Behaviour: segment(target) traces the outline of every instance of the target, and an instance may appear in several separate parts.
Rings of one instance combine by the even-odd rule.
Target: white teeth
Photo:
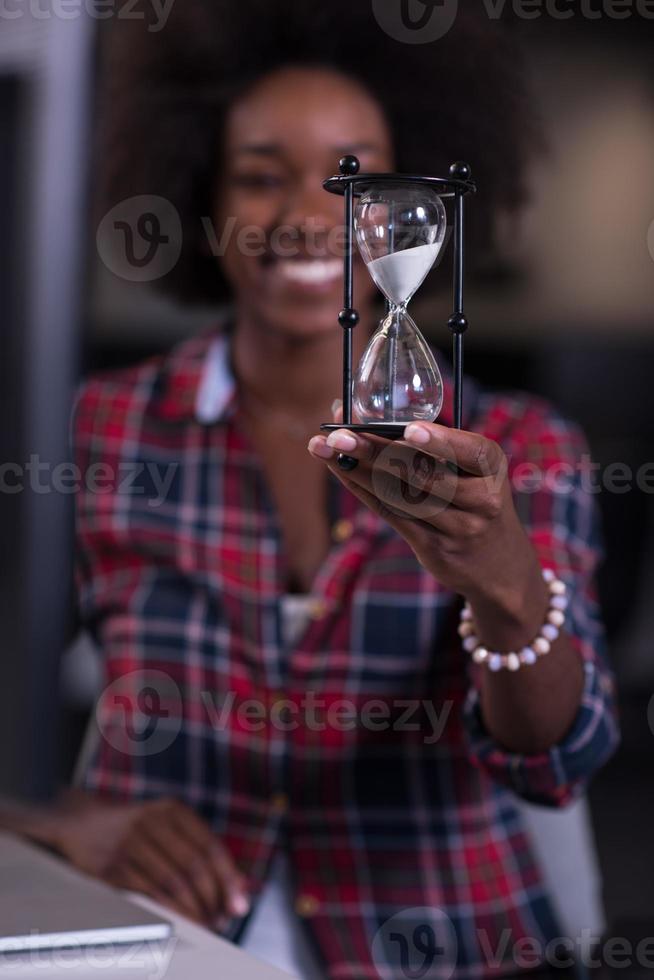
[[[338,259],[331,260],[280,260],[277,264],[277,269],[280,274],[290,281],[305,284],[322,284],[337,279],[342,273],[342,262]]]

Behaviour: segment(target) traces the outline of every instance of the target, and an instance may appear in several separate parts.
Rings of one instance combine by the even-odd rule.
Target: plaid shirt
[[[478,676],[463,653],[456,630],[461,600],[422,568],[402,538],[329,476],[329,509],[334,543],[313,584],[312,619],[291,650],[283,647],[280,614],[286,574],[280,526],[258,458],[241,425],[227,341],[213,329],[137,366],[92,377],[81,387],[73,416],[72,441],[84,481],[77,499],[77,580],[82,618],[103,650],[107,686],[97,708],[100,737],[83,780],[96,793],[127,801],[168,795],[184,801],[208,820],[250,878],[255,902],[276,847],[287,845],[296,889],[296,906],[329,979],[424,976],[416,967],[433,960],[430,977],[478,978],[516,972],[527,936],[537,951],[560,933],[515,803],[515,795],[551,806],[563,806],[583,790],[591,774],[609,757],[617,741],[612,677],[606,663],[593,579],[599,553],[596,514],[591,494],[583,489],[584,437],[541,400],[518,393],[490,394],[467,379],[464,426],[501,443],[515,480],[533,481],[515,493],[516,507],[544,566],[553,568],[571,590],[566,628],[586,667],[583,699],[568,737],[543,754],[523,756],[506,752],[485,732],[478,707]],[[446,376],[442,423],[451,424],[451,383]],[[565,489],[552,486],[552,473],[569,473]],[[534,465],[551,477],[534,486]]]

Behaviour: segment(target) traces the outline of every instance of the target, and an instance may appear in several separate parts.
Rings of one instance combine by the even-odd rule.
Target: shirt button
[[[285,725],[289,723],[291,719],[291,709],[288,696],[281,694],[277,695],[272,702],[272,706],[276,714],[276,720]]]
[[[331,529],[331,535],[334,542],[340,543],[349,539],[353,532],[353,522],[347,519],[340,519],[334,523]]]
[[[286,813],[289,807],[289,800],[287,794],[283,792],[276,792],[270,799],[270,804],[271,808],[275,813],[282,814]]]
[[[316,914],[320,908],[320,902],[315,896],[308,894],[302,894],[297,897],[295,904],[295,909],[298,915],[304,918],[309,918]]]
[[[311,603],[310,610],[310,615],[312,620],[319,620],[325,617],[328,609],[328,605],[324,600],[316,599]]]

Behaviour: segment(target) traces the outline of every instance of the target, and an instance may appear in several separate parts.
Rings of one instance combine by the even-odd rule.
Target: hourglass
[[[354,226],[359,250],[373,280],[386,298],[389,308],[367,347],[353,381],[353,409],[361,421],[370,425],[405,424],[418,419],[433,421],[442,408],[442,378],[433,354],[407,310],[407,305],[436,261],[443,245],[447,223],[445,207],[433,188],[389,181],[375,185],[363,193],[355,209]]]
[[[447,179],[399,174],[359,174],[359,161],[352,155],[340,160],[340,174],[323,182],[326,190],[345,196],[344,307],[338,318],[344,332],[343,363],[343,422],[321,424],[322,431],[344,428],[398,439],[410,421],[435,421],[443,405],[443,380],[433,354],[406,307],[441,254],[445,241],[448,220],[443,200],[454,200],[454,312],[448,323],[453,334],[454,388],[454,426],[461,427],[463,336],[468,324],[463,311],[464,225],[464,196],[476,190],[466,163],[453,164]],[[367,346],[355,373],[352,369],[352,332],[360,318],[353,304],[353,247],[355,241],[370,275],[387,301],[387,312]],[[337,459],[342,469],[352,469],[357,461],[342,454]]]

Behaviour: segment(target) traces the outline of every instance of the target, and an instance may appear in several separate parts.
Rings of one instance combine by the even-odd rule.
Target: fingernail
[[[332,414],[334,414],[341,408],[342,404],[342,400],[337,398],[332,402],[331,409]]]
[[[239,916],[243,916],[248,913],[250,906],[248,898],[242,894],[236,894],[231,897],[230,904],[231,909],[234,915]]]
[[[307,448],[312,454],[325,459],[330,459],[333,455],[333,451],[327,444],[324,437],[315,436],[309,442]]]
[[[327,445],[339,450],[348,451],[356,449],[357,445],[357,441],[355,437],[348,433],[342,431],[338,431],[330,434],[327,438]]]
[[[427,430],[423,427],[419,425],[411,424],[404,430],[404,438],[414,443],[424,445],[430,441],[430,436]]]

